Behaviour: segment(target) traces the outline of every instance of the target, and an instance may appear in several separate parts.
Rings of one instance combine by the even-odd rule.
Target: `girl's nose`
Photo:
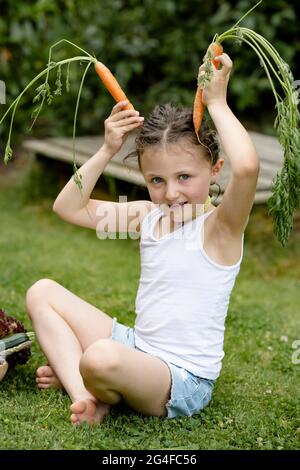
[[[171,202],[177,199],[179,194],[179,192],[177,186],[174,184],[168,184],[166,189],[165,198],[169,201]]]

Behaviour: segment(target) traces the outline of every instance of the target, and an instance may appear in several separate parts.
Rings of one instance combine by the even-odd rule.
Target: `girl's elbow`
[[[254,175],[254,176],[259,174],[260,167],[259,162],[251,164],[250,163],[249,167],[246,168],[246,172],[247,171],[249,175]]]
[[[260,163],[258,158],[257,156],[255,157],[247,162],[248,163],[243,164],[240,169],[240,173],[246,176],[258,176],[260,169]]]
[[[57,200],[55,200],[52,207],[53,212],[58,213],[58,207]]]
[[[61,207],[61,206],[57,200],[55,200],[52,207],[53,212],[59,216],[59,217],[64,218],[64,212]]]

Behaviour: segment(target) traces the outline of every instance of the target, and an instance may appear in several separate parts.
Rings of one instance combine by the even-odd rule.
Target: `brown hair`
[[[193,110],[190,108],[179,108],[170,103],[160,105],[156,105],[154,109],[144,123],[138,135],[135,140],[136,149],[128,154],[124,159],[125,162],[128,158],[137,157],[140,171],[141,167],[140,159],[143,152],[147,147],[162,144],[175,143],[180,139],[185,138],[193,145],[201,147],[204,152],[204,157],[214,166],[217,162],[219,158],[219,144],[216,131],[208,128],[203,123],[201,128],[200,137],[201,143],[199,143],[194,129],[193,120]]]

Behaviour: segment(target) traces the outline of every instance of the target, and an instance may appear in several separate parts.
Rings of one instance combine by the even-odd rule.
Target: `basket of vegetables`
[[[27,332],[21,322],[15,318],[6,314],[3,310],[0,309],[0,382],[5,376],[8,369],[13,367],[18,364],[25,364],[28,360],[31,354],[31,345],[35,335],[33,332]]]

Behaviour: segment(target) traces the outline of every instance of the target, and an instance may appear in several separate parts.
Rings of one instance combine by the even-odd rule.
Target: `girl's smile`
[[[178,222],[183,222],[195,217],[204,212],[204,205],[207,199],[212,176],[217,174],[220,170],[222,166],[222,161],[217,163],[212,169],[211,164],[204,158],[198,148],[195,149],[187,148],[187,142],[183,139],[175,144],[169,144],[165,147],[152,146],[144,151],[141,160],[141,166],[143,173],[152,202],[159,205],[162,211],[172,219]]]

